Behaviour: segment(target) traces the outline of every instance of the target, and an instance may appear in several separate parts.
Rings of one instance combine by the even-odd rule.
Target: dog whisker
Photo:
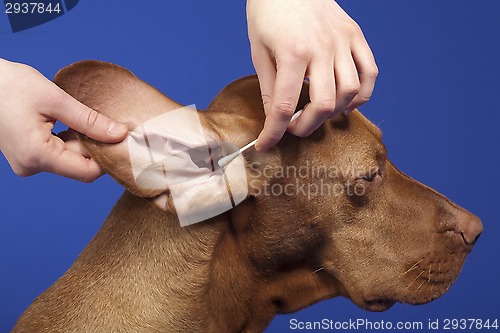
[[[429,283],[430,284],[431,279],[432,267],[432,263],[430,263],[429,268],[428,275],[428,279],[423,281],[418,287],[415,291],[418,291],[425,283]]]
[[[425,269],[423,270],[422,271],[419,275],[418,274],[416,278],[418,279],[418,278],[424,274],[426,270]]]
[[[324,267],[322,266],[309,273],[309,275],[308,273],[306,277],[308,277],[319,272],[320,271],[324,269]],[[310,268],[317,267],[319,266],[313,265],[315,266],[311,265],[310,266],[306,265],[300,265],[301,268]]]
[[[432,263],[430,263],[429,268],[429,272],[428,283],[430,286],[430,288],[429,295],[433,295],[433,291],[435,284],[436,283],[432,283],[431,279],[432,267]]]
[[[312,273],[316,273],[324,269],[323,265],[322,267],[319,268],[315,271]]]
[[[308,264],[302,264],[294,266],[297,268],[314,268],[323,269],[323,266],[319,266],[316,264],[306,265]]]
[[[423,258],[417,262],[405,272],[402,275],[402,276],[405,275],[415,269],[419,267],[417,266],[424,260]]]
[[[318,268],[312,272],[308,274],[303,278],[304,280],[319,272],[325,268],[322,266]],[[305,267],[304,265],[303,267]]]
[[[317,269],[311,273],[310,272],[309,276],[315,274],[324,269],[323,265],[322,267],[321,267]]]
[[[428,282],[428,280],[424,280],[417,288],[415,291],[418,291],[424,284]]]
[[[411,285],[421,277],[426,271],[425,268],[424,271],[423,269],[421,273],[420,271],[420,275],[419,273],[414,280],[405,288],[408,289],[409,289]]]

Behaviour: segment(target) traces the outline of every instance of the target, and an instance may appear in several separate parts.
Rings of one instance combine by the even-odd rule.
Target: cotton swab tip
[[[233,160],[240,154],[240,150],[237,151],[226,156],[221,158],[218,162],[218,164],[221,168],[225,166],[231,162]]]
[[[243,147],[239,150],[226,156],[221,158],[218,162],[218,164],[221,168],[225,166],[233,160],[240,154],[249,148],[255,145],[257,141],[257,139],[256,139]],[[294,114],[291,119],[290,122],[292,122],[298,118],[302,113],[304,109],[301,109]]]

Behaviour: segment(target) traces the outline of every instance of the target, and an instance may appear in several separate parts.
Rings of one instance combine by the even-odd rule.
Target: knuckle
[[[334,99],[328,98],[330,99],[323,99],[316,103],[315,108],[317,113],[324,114],[328,114],[332,113],[335,109],[336,104]]]
[[[369,96],[364,96],[360,97],[360,105],[365,103],[369,101],[371,99],[371,95],[367,95]]]
[[[369,77],[373,78],[377,78],[379,74],[379,69],[377,65],[375,64],[373,64],[371,68],[368,69],[367,74]]]
[[[17,66],[18,71],[26,75],[32,76],[33,75],[39,75],[39,71],[38,71],[34,68],[28,65],[20,63],[15,63],[15,66]]]
[[[83,116],[86,118],[84,119],[84,123],[87,129],[91,129],[94,128],[99,117],[99,113],[98,112],[94,110],[90,110],[90,112]]]
[[[360,88],[360,84],[350,84],[340,89],[339,93],[346,98],[354,98],[359,92]]]
[[[311,51],[305,49],[299,48],[294,51],[294,57],[298,60],[302,62],[307,62],[312,58],[311,53]]]
[[[288,52],[283,58],[289,62],[308,62],[312,57],[312,51],[310,46],[303,43],[295,43],[291,45],[289,45],[286,49],[290,50]]]
[[[275,105],[274,110],[275,113],[281,116],[284,116],[291,117],[295,111],[295,103],[290,99],[288,100],[284,100],[280,101]]]
[[[350,20],[345,26],[346,32],[350,34],[352,36],[364,36],[360,27],[354,20]]]

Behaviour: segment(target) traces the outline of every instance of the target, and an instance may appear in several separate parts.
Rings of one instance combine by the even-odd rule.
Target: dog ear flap
[[[351,114],[352,114],[352,116],[357,118],[379,141],[382,141],[382,131],[374,124],[360,112],[358,110],[354,110]]]
[[[181,105],[171,100],[157,90],[138,78],[129,71],[119,66],[110,63],[95,61],[82,61],[63,68],[55,75],[54,82],[69,94],[79,101],[100,113],[127,125],[130,132],[147,121],[168,111],[181,108]],[[163,189],[144,187],[138,185],[133,173],[127,140],[117,144],[108,144],[97,142],[85,136],[80,134],[79,139],[92,157],[118,182],[135,195],[152,199],[155,204],[164,210],[173,210],[173,205],[168,203],[168,189]]]

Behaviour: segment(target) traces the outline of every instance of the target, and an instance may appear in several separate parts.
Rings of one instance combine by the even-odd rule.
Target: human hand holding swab
[[[221,168],[225,166],[233,160],[240,154],[242,153],[249,148],[253,146],[254,146],[257,141],[257,139],[255,139],[255,140],[249,143],[240,149],[226,156],[221,158],[218,162],[218,164]],[[304,110],[298,110],[292,117],[290,121],[290,123],[297,119],[301,114]]]

